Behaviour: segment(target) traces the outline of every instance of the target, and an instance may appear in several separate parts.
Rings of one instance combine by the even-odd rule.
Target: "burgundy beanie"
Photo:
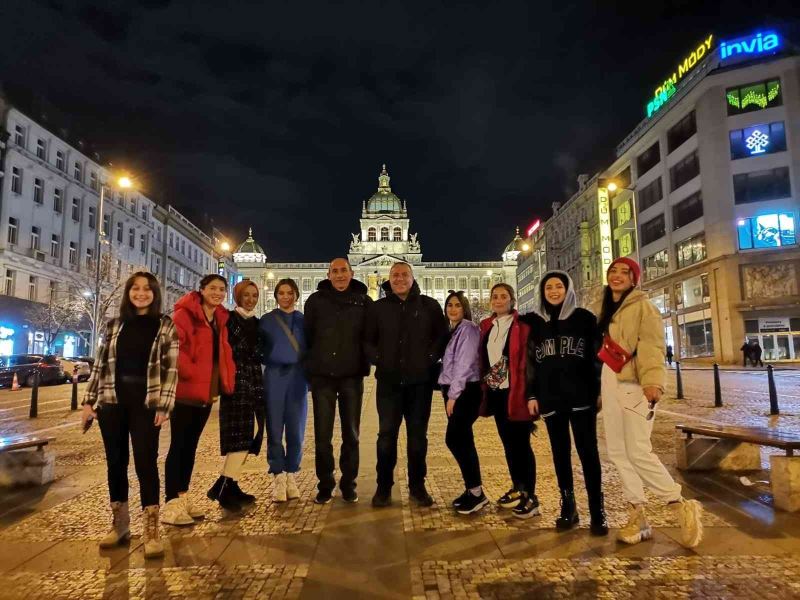
[[[632,274],[633,284],[634,286],[638,285],[640,279],[641,273],[641,269],[639,264],[634,260],[630,258],[626,257],[620,257],[613,260],[607,269],[607,273],[614,264],[618,263],[622,263],[628,266]]]

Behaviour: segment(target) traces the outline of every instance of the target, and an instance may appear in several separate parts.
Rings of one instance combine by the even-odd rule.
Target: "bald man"
[[[335,462],[332,441],[336,409],[338,405],[342,431],[342,443],[339,462],[341,474],[339,486],[344,501],[350,503],[358,502],[356,481],[359,467],[359,436],[364,376],[370,372],[362,342],[366,310],[371,301],[364,284],[353,278],[353,269],[346,258],[336,258],[330,262],[327,279],[319,283],[317,290],[305,303],[305,330],[308,347],[306,369],[310,380],[314,415],[315,451],[315,463],[318,480],[316,503],[325,504],[331,501],[336,484],[334,473]]]

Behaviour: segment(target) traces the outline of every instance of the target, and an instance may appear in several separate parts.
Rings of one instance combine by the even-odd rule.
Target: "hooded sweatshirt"
[[[568,274],[562,271],[550,271],[542,277],[540,285],[540,303],[535,312],[522,318],[530,325],[527,353],[527,396],[538,400],[540,413],[544,418],[556,413],[584,410],[595,407],[600,389],[599,372],[596,359],[599,336],[596,319],[591,312],[578,307],[574,285]],[[559,306],[552,306],[545,298],[544,285],[551,277],[557,277],[564,282],[567,288],[565,299]]]

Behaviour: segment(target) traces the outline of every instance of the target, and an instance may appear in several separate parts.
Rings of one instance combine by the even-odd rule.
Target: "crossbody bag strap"
[[[280,316],[276,312],[274,315],[277,322],[280,327],[287,337],[291,345],[299,357],[300,351],[300,347],[298,342],[296,338],[293,333]]]

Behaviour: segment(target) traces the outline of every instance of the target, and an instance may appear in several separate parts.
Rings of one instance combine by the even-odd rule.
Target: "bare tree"
[[[26,318],[32,329],[43,333],[47,353],[52,353],[54,349],[54,343],[60,333],[64,331],[78,326],[81,316],[72,303],[68,301],[60,301],[52,294],[47,304],[36,303],[26,310]]]

